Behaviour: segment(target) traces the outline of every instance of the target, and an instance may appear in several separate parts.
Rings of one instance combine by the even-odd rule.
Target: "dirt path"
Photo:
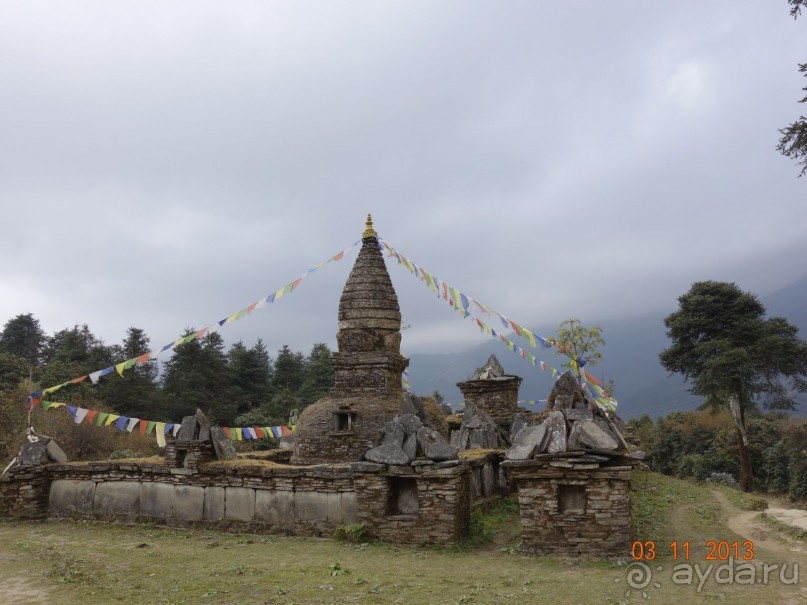
[[[756,549],[763,549],[773,554],[786,555],[804,555],[807,551],[804,545],[785,533],[774,529],[761,519],[761,511],[743,511],[732,505],[724,495],[716,489],[711,492],[727,513],[726,525],[733,532],[753,542]],[[763,511],[775,518],[770,511],[781,511],[795,519],[801,519],[807,524],[807,510],[774,508]]]
[[[9,568],[8,564],[12,557],[0,552],[0,593],[3,605],[25,605],[29,604],[36,605],[50,603],[50,596],[48,592],[42,589],[41,582],[38,586],[36,581],[29,576],[16,575],[12,575],[8,573]]]

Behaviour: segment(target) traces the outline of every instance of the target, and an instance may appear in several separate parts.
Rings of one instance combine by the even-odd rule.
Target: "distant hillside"
[[[602,327],[606,345],[603,349],[604,361],[590,370],[596,377],[614,381],[620,406],[619,413],[626,420],[648,412],[654,418],[675,411],[692,409],[700,405],[700,399],[689,393],[683,380],[678,376],[668,376],[658,361],[658,354],[669,345],[663,323],[664,313],[637,317],[588,323]],[[462,398],[456,383],[465,379],[494,352],[507,372],[524,377],[519,398],[526,400],[546,399],[553,382],[550,373],[534,367],[511,352],[501,343],[492,339],[487,343],[460,352],[445,354],[412,354],[409,368],[411,388],[417,393],[429,394],[436,390],[440,391],[448,402],[461,402]],[[807,339],[807,276],[800,280],[762,299],[770,315],[784,316],[799,328],[801,337]],[[534,353],[549,364],[559,368],[563,361],[560,357],[554,358],[543,349]],[[535,327],[536,334],[549,335],[554,334],[555,326]],[[807,396],[802,396],[798,415],[807,416]],[[519,337],[511,334],[509,338],[522,346],[524,341]]]

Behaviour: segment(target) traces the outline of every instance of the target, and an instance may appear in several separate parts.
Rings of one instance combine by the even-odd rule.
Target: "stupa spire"
[[[364,231],[362,234],[362,239],[367,238],[377,238],[377,233],[373,227],[372,218],[370,213],[368,213]]]

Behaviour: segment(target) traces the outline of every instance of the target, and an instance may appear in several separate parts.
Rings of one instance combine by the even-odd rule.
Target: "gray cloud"
[[[670,308],[692,281],[711,278],[738,281],[742,287],[763,293],[801,276],[807,245],[807,208],[797,170],[775,152],[776,131],[797,116],[805,25],[776,3],[684,2],[640,9],[635,3],[433,2],[158,3],[40,2],[0,5],[0,132],[0,206],[6,227],[0,242],[0,319],[32,311],[50,332],[83,321],[113,343],[132,325],[146,329],[156,346],[172,340],[187,326],[202,327],[264,296],[355,241],[370,210],[383,237],[433,273],[527,325],[554,325],[569,315],[593,321]],[[316,341],[335,342],[337,297],[355,255],[310,276],[294,294],[223,332],[225,337],[307,349]],[[403,340],[409,352],[441,350],[483,340],[405,271],[390,267],[408,324]]]

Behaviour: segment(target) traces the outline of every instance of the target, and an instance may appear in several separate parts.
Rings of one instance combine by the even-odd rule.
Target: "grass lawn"
[[[795,585],[780,584],[777,572],[768,585],[739,586],[706,581],[699,592],[695,585],[677,585],[670,580],[673,566],[669,542],[691,541],[690,561],[706,569],[706,540],[744,540],[726,527],[728,517],[751,507],[742,495],[719,488],[672,479],[646,472],[634,473],[632,497],[636,538],[657,541],[658,558],[651,563],[654,579],[644,590],[630,589],[626,577],[627,552],[624,563],[564,561],[518,555],[517,511],[507,502],[475,514],[472,534],[465,545],[453,549],[404,547],[377,543],[353,544],[328,540],[226,534],[197,530],[181,530],[147,526],[128,526],[79,521],[0,522],[0,603],[105,604],[234,603],[309,604],[354,603],[382,604],[531,603],[586,604],[651,602],[677,604],[707,602],[749,604],[807,602],[807,577]],[[807,571],[805,551],[792,551],[759,549],[754,560],[775,563],[800,561]]]

